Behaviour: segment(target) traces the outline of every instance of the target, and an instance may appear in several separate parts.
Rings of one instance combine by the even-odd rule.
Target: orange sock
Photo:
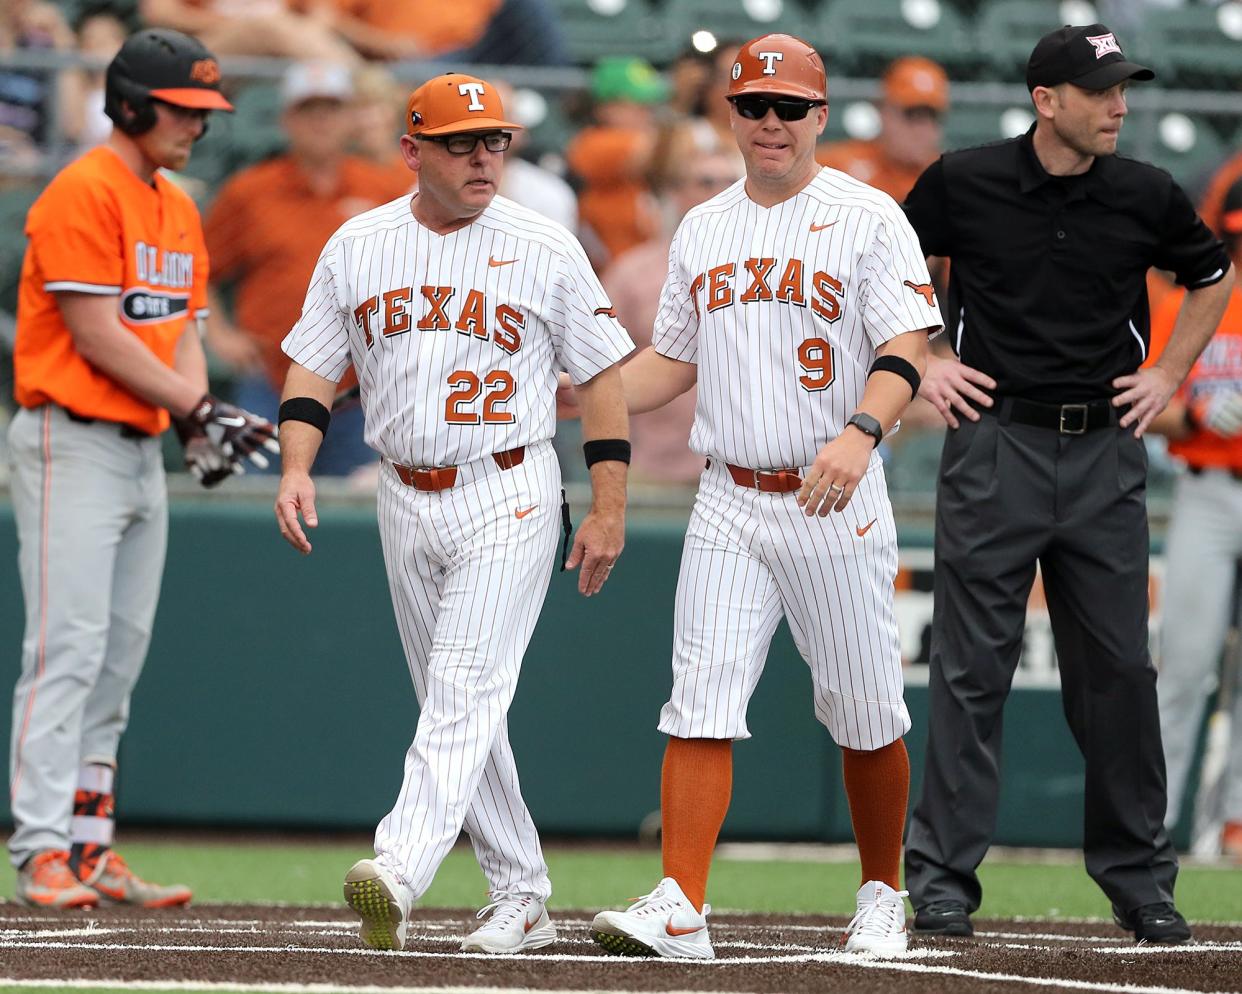
[[[732,779],[732,741],[716,739],[685,739],[669,737],[662,772],[662,842],[664,875],[674,879],[697,910],[702,909],[713,850],[730,802]]]
[[[900,862],[909,788],[910,771],[908,755],[903,740],[899,739],[875,751],[859,751],[843,748],[843,774],[853,827],[861,861],[862,881],[879,880],[896,889],[900,889]]]

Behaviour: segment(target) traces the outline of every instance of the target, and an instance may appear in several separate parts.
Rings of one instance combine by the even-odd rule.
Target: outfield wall
[[[130,730],[123,743],[118,803],[121,820],[174,824],[369,828],[385,813],[395,795],[417,713],[390,606],[372,509],[323,506],[313,554],[303,559],[280,540],[268,504],[179,501],[172,508],[168,566],[148,667],[135,695]],[[576,593],[574,574],[555,574],[510,717],[510,731],[530,808],[546,834],[632,836],[657,808],[663,738],[654,727],[669,686],[672,603],[684,523],[634,519],[630,525],[626,550],[604,594],[586,601]],[[725,834],[734,838],[848,840],[851,835],[837,749],[812,718],[809,676],[782,624],[749,715],[753,738],[736,748],[735,790]],[[1055,689],[1017,689],[1009,700],[998,844],[1073,846],[1082,838],[1081,761],[1066,728]],[[0,692],[7,703],[17,673],[22,613],[11,507],[0,502]],[[926,689],[914,684],[907,693],[915,727],[908,739],[917,789],[926,733]],[[10,717],[5,706],[0,724],[7,741]],[[0,818],[7,817],[7,790],[0,798]]]

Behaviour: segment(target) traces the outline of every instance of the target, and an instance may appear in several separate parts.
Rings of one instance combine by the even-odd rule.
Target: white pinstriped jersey
[[[281,345],[290,358],[326,379],[339,380],[352,360],[360,383],[368,444],[397,464],[439,466],[464,464],[493,453],[551,438],[555,431],[555,394],[558,363],[579,384],[626,356],[634,348],[575,238],[557,224],[500,196],[470,224],[442,236],[416,222],[405,197],[352,218],[331,237],[318,261],[300,318]]]
[[[860,402],[876,347],[899,334],[940,325],[940,317],[920,243],[897,204],[886,195],[836,170],[823,168],[800,193],[768,209],[748,198],[743,180],[686,214],[671,244],[668,273],[653,334],[654,348],[666,357],[698,364],[698,399],[690,446],[701,454],[756,469],[809,466],[822,446],[840,433]]]

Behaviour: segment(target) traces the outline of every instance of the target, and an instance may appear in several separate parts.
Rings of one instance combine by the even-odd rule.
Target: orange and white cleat
[[[111,849],[104,849],[97,854],[81,860],[77,867],[77,878],[105,904],[127,904],[150,908],[161,908],[187,905],[192,899],[190,888],[180,884],[162,885],[143,880],[134,873],[120,854]]]
[[[1221,843],[1221,848],[1223,855],[1236,861],[1242,861],[1242,821],[1227,821],[1222,828]]]
[[[93,890],[82,885],[70,870],[68,862],[69,854],[66,850],[43,850],[30,857],[18,871],[16,890],[16,901],[28,906],[57,909],[92,908],[99,904],[99,895]]]

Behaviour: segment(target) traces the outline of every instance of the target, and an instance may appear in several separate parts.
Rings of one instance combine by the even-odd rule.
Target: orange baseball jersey
[[[1242,391],[1242,290],[1234,287],[1228,305],[1216,332],[1193,367],[1177,396],[1191,406],[1203,401],[1219,390]],[[1194,467],[1242,470],[1242,438],[1224,438],[1202,427],[1186,439],[1169,442],[1169,451]],[[1149,357],[1145,365],[1150,365],[1158,359],[1169,341],[1174,323],[1185,296],[1183,289],[1165,297],[1152,314]]]
[[[168,412],[141,399],[90,364],[78,352],[57,304],[57,292],[74,292],[117,297],[118,318],[163,362],[172,367],[176,344],[190,317],[205,316],[208,261],[198,211],[190,197],[157,172],[152,186],[145,183],[110,149],[103,145],[87,153],[56,176],[32,206],[26,220],[27,247],[20,281],[14,362],[16,401],[28,409],[51,402],[86,417],[125,423],[153,435],[169,427]]]

